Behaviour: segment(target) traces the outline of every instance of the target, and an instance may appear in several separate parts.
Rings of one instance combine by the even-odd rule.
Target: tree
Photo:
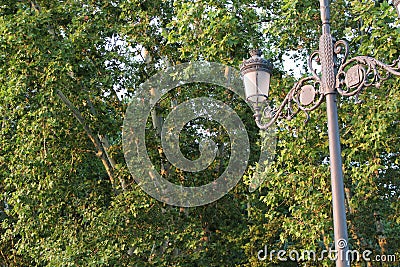
[[[2,6],[1,13],[2,48],[1,91],[3,118],[1,132],[1,173],[2,207],[1,264],[8,266],[32,265],[67,266],[125,265],[129,263],[139,265],[167,264],[194,265],[207,265],[217,262],[237,262],[244,260],[239,241],[236,245],[233,240],[241,238],[240,233],[245,225],[232,223],[243,216],[240,201],[231,195],[223,200],[227,205],[212,205],[188,211],[166,206],[149,197],[134,184],[124,163],[121,140],[121,125],[127,102],[119,97],[122,90],[126,98],[162,66],[162,62],[173,64],[186,59],[179,58],[179,45],[168,43],[167,36],[158,29],[170,27],[175,10],[171,2],[122,2],[52,3],[45,1],[23,1]],[[232,247],[230,251],[218,252],[215,248],[219,242]],[[152,60],[137,58],[145,48]],[[236,234],[223,230],[231,227],[237,228]],[[220,237],[209,243],[211,234]],[[148,146],[156,151],[157,142]],[[216,225],[222,229],[218,235]],[[199,149],[194,146],[192,154]],[[155,132],[149,128],[150,136]]]

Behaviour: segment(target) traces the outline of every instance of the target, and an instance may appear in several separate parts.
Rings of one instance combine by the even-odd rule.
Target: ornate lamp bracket
[[[349,97],[354,95],[358,100],[358,96],[364,88],[372,86],[379,88],[382,81],[389,79],[391,75],[400,76],[400,58],[395,60],[390,64],[386,64],[372,57],[366,56],[357,56],[348,60],[347,59],[347,50],[343,60],[339,65],[336,76],[336,90],[340,95]],[[340,41],[342,44],[343,42],[347,48],[347,43],[344,41]]]
[[[272,110],[268,105],[262,110],[255,110],[255,114],[254,116],[258,127],[264,130],[268,128],[279,118],[285,118],[290,120],[300,112],[304,112],[306,116],[305,122],[307,122],[309,118],[309,112],[314,110],[324,101],[324,94],[321,85],[321,80],[314,69],[312,65],[314,61],[319,61],[319,55],[318,51],[316,51],[309,56],[308,63],[309,67],[312,71],[312,75],[304,78],[295,83],[291,90],[290,90],[281,104],[278,109]],[[262,124],[262,119],[270,119],[267,123]]]
[[[400,58],[395,60],[390,64],[386,64],[374,58],[366,56],[359,56],[348,59],[349,46],[345,40],[341,40],[334,42],[330,48],[326,41],[332,40],[329,35],[325,36],[320,39],[320,50],[312,53],[308,59],[308,65],[312,75],[304,78],[295,83],[281,104],[278,109],[271,109],[268,105],[263,109],[259,108],[255,110],[254,116],[258,127],[264,130],[268,128],[279,118],[285,118],[289,120],[296,116],[299,112],[303,112],[306,116],[306,123],[309,118],[309,112],[317,109],[324,100],[325,95],[331,93],[338,93],[345,97],[355,96],[358,103],[358,96],[362,91],[366,87],[374,86],[379,88],[381,82],[387,80],[391,75],[400,76]],[[333,63],[336,70],[336,74],[326,73],[322,69],[322,76],[318,75],[316,69],[313,65],[314,62],[320,64],[321,60],[330,61],[329,57],[326,57],[326,52],[333,53]],[[323,55],[321,56],[321,50],[324,50]],[[326,64],[332,64],[331,62],[324,62]],[[264,119],[268,122],[263,123]]]

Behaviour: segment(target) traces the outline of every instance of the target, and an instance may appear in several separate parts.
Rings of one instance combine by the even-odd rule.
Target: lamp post
[[[243,61],[240,68],[243,79],[247,101],[253,105],[256,124],[260,129],[264,130],[271,126],[279,117],[293,118],[299,112],[304,112],[308,118],[308,112],[317,109],[325,99],[327,106],[328,131],[330,158],[331,182],[335,249],[337,252],[336,267],[350,266],[350,261],[348,253],[348,240],[343,179],[341,153],[336,98],[337,94],[344,96],[353,96],[357,98],[364,88],[373,85],[378,86],[380,81],[388,79],[390,74],[400,76],[400,64],[398,59],[389,65],[383,63],[371,57],[359,56],[347,60],[348,50],[348,45],[346,41],[342,40],[335,42],[330,32],[330,17],[329,0],[320,0],[320,9],[322,24],[322,34],[319,41],[319,49],[310,55],[308,63],[312,75],[298,81],[288,93],[280,106],[275,110],[271,111],[267,104],[272,65],[269,61],[262,58],[259,50],[251,50],[251,58]],[[312,66],[314,59],[319,59],[321,67],[321,75],[317,74]],[[400,19],[400,0],[394,0],[394,4]],[[263,124],[263,118],[270,120]],[[381,76],[382,71],[387,76]]]

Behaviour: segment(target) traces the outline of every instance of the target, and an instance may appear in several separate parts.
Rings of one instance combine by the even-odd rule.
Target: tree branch
[[[41,12],[41,8],[37,3],[35,0],[31,0],[31,2],[30,0],[31,6],[35,11],[40,13]]]
[[[110,148],[109,141],[107,135],[102,135],[98,133],[97,136],[102,146],[104,152],[112,169],[115,169],[116,165],[116,161],[110,156],[108,152]],[[95,116],[98,114],[94,106],[89,97],[87,97],[87,102],[90,108],[91,113]],[[124,179],[120,176],[118,176],[120,184],[124,192],[126,189],[126,183]]]
[[[94,135],[89,127],[86,123],[83,117],[79,111],[70,101],[60,90],[56,90],[56,93],[64,103],[72,112],[73,114],[76,118],[82,125],[90,140],[91,140],[95,147],[97,151],[96,155],[100,158],[105,168],[109,178],[114,188],[115,182],[112,165],[108,160],[106,152],[102,145],[102,144],[98,136]]]

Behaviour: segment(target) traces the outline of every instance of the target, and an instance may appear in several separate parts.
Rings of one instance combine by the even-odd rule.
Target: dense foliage
[[[248,183],[255,171],[261,137],[246,104],[227,90],[202,84],[178,87],[159,102],[149,119],[146,133],[148,154],[161,175],[176,183],[182,182],[182,172],[169,166],[160,146],[159,128],[161,120],[178,104],[189,98],[201,96],[214,97],[229,104],[239,114],[248,131],[252,151],[248,170],[242,181],[222,199],[208,205],[195,208],[183,208],[168,206],[150,197],[137,186],[130,174],[124,160],[121,136],[124,114],[130,97],[140,85],[159,70],[184,62],[207,60],[237,67],[250,48],[263,47],[265,56],[273,59],[275,67],[271,88],[275,102],[279,104],[296,79],[283,71],[283,57],[289,55],[284,64],[306,62],[306,56],[317,48],[320,28],[318,1],[228,1],[212,0],[190,1],[159,0],[147,1],[129,0],[101,1],[0,0],[0,266],[275,266],[331,266],[333,261],[287,262],[277,263],[277,259],[261,261],[257,257],[258,251],[266,247],[270,250],[312,249],[319,252],[332,246],[333,239],[327,131],[324,105],[311,114],[310,122],[304,124],[301,116],[291,121],[280,121],[277,128],[277,152],[273,167],[258,174],[267,179],[257,191],[248,193]],[[368,249],[377,254],[396,255],[400,260],[400,176],[399,161],[400,81],[396,78],[383,82],[380,88],[370,88],[359,97],[366,101],[356,106],[352,98],[338,98],[350,243],[352,248],[362,251]],[[369,55],[388,62],[400,56],[400,27],[394,8],[386,1],[339,1],[332,2],[332,25],[335,38],[350,41],[350,55]],[[212,129],[209,134],[222,149],[215,162],[203,173],[191,174],[185,184],[198,185],[216,179],[229,161],[229,139],[223,128],[213,121],[200,119],[195,122],[205,129]],[[186,157],[195,159],[199,155],[198,140],[203,136],[197,129],[187,126],[181,134],[181,148]]]

